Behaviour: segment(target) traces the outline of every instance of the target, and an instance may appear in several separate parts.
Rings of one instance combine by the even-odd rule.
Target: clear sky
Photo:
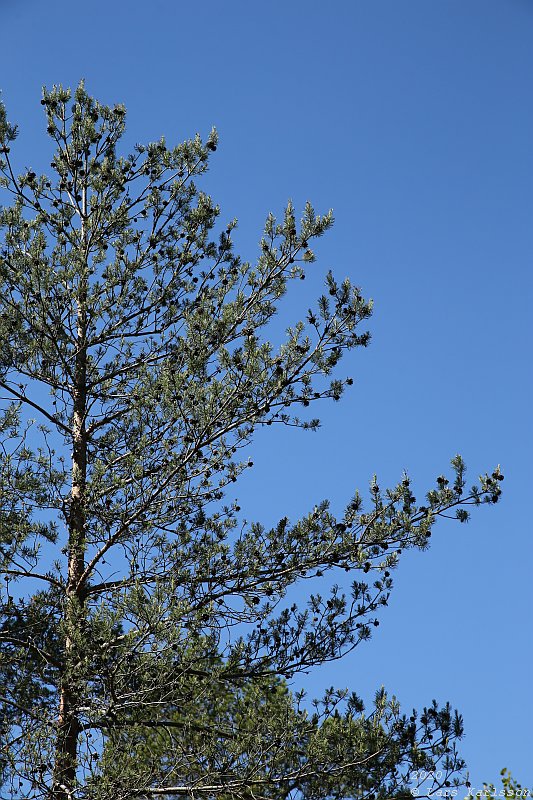
[[[0,84],[10,117],[22,130],[14,151],[19,164],[44,169],[48,159],[40,97],[41,85],[74,85],[85,76],[88,90],[106,103],[124,102],[129,110],[128,137],[132,143],[166,136],[169,144],[217,125],[221,142],[203,186],[222,206],[224,219],[239,218],[238,245],[244,258],[254,259],[266,212],[280,212],[289,197],[298,208],[309,198],[318,211],[335,210],[336,226],[321,243],[313,275],[286,299],[280,321],[299,318],[320,291],[322,276],[330,266],[338,277],[349,275],[375,302],[372,346],[349,357],[342,370],[356,381],[341,403],[323,408],[323,428],[315,434],[289,430],[258,436],[254,456],[256,466],[240,485],[239,497],[248,517],[271,523],[286,515],[295,518],[328,496],[337,511],[377,471],[381,485],[394,484],[407,468],[421,494],[459,451],[475,476],[501,463],[505,478],[502,504],[475,512],[469,525],[439,524],[430,552],[407,555],[397,572],[394,592],[373,640],[342,662],[308,679],[311,692],[332,684],[349,686],[368,699],[383,682],[408,711],[436,699],[449,700],[464,713],[467,734],[462,748],[476,788],[508,766],[523,783],[533,782],[531,584],[533,557],[530,505],[532,478],[531,328],[533,231],[533,1],[521,0],[333,0],[328,4],[311,0],[139,1],[0,0]]]

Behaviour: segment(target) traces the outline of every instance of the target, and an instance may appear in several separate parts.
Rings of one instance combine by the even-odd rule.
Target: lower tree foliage
[[[73,94],[59,86],[42,93],[48,133],[54,144],[53,179],[27,168],[18,174],[10,152],[17,133],[0,105],[0,186],[6,203],[0,209],[0,388],[4,404],[0,425],[0,658],[1,798],[120,800],[165,796],[215,799],[403,797],[421,770],[439,771],[439,786],[460,782],[464,765],[455,748],[463,727],[458,713],[435,704],[406,716],[383,689],[367,711],[356,694],[332,689],[314,702],[295,691],[306,673],[348,653],[369,637],[392,590],[392,573],[405,549],[426,549],[436,518],[451,516],[466,522],[469,506],[498,502],[502,477],[498,468],[467,490],[461,457],[454,458],[450,478],[441,475],[420,504],[406,475],[391,489],[381,489],[374,477],[366,501],[357,492],[339,517],[322,501],[296,522],[284,517],[271,529],[243,520],[232,492],[235,481],[254,464],[244,453],[258,427],[276,425],[316,430],[320,423],[306,409],[327,398],[338,400],[351,379],[337,376],[340,360],[348,350],[368,344],[369,334],[358,329],[372,311],[357,287],[327,274],[325,295],[286,331],[282,344],[275,348],[264,335],[292,281],[301,281],[315,258],[310,245],[332,225],[332,215],[318,216],[308,204],[298,226],[290,203],[281,222],[268,216],[256,263],[244,262],[233,252],[234,221],[217,229],[220,210],[196,185],[217,145],[216,131],[170,148],[163,139],[119,156],[126,110],[99,104],[80,85]]]
[[[531,790],[523,786],[516,780],[508,769],[504,768],[500,773],[502,780],[502,787],[497,787],[491,783],[484,783],[482,790],[474,790],[468,782],[469,793],[465,800],[473,800],[474,797],[480,800],[489,800],[489,798],[505,798],[508,800],[519,800],[519,798],[530,798],[532,794]]]

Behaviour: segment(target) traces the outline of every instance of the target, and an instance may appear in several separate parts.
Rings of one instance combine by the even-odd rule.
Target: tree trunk
[[[78,298],[77,315],[77,348],[75,364],[75,382],[73,394],[72,439],[72,475],[70,505],[68,519],[68,567],[64,616],[64,653],[63,672],[60,688],[53,793],[54,800],[71,800],[71,793],[75,785],[78,753],[78,739],[81,728],[78,712],[79,702],[79,678],[76,674],[76,665],[79,661],[79,638],[80,624],[85,616],[85,603],[80,585],[85,563],[85,518],[85,495],[87,468],[86,404],[87,353],[86,342],[86,308],[87,284],[82,276]]]

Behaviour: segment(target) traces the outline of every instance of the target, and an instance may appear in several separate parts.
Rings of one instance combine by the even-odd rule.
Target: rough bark
[[[86,319],[87,315],[86,302],[87,289],[82,280],[78,297],[77,318],[77,337],[78,347],[76,355],[75,382],[73,390],[72,445],[72,481],[69,517],[68,569],[65,602],[64,625],[64,655],[63,674],[60,689],[54,783],[54,800],[69,800],[76,778],[78,740],[81,728],[78,712],[79,701],[76,671],[76,664],[79,660],[76,644],[76,634],[85,613],[85,603],[81,589],[81,581],[85,566],[85,493],[87,474],[86,390],[87,366]]]

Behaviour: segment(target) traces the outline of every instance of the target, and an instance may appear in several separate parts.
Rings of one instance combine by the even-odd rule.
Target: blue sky
[[[501,505],[475,513],[469,525],[439,524],[429,553],[408,554],[397,572],[394,593],[374,639],[351,656],[308,680],[311,692],[332,684],[349,686],[368,699],[382,683],[409,709],[433,700],[449,700],[464,713],[467,734],[463,746],[475,788],[509,766],[523,783],[532,782],[531,595],[532,540],[528,494],[531,484],[531,324],[533,231],[533,3],[529,0],[345,0],[328,4],[295,0],[184,3],[167,0],[76,3],[59,0],[0,0],[0,86],[11,118],[22,128],[15,152],[21,165],[44,168],[48,152],[39,94],[42,84],[74,85],[85,76],[88,90],[106,102],[127,104],[129,142],[166,137],[170,143],[217,126],[221,143],[203,186],[222,206],[224,218],[239,217],[238,244],[243,257],[254,259],[266,212],[280,213],[290,197],[298,209],[309,198],[319,212],[334,207],[336,227],[321,241],[313,273],[284,303],[279,322],[299,318],[317,294],[329,266],[339,278],[348,274],[375,302],[371,347],[350,357],[342,369],[356,381],[341,403],[324,409],[318,434],[290,430],[258,436],[254,456],[256,466],[240,485],[240,499],[248,517],[271,523],[286,515],[295,518],[328,496],[336,510],[377,471],[382,485],[395,483],[407,468],[421,494],[459,451],[475,476],[500,462],[506,477]]]

